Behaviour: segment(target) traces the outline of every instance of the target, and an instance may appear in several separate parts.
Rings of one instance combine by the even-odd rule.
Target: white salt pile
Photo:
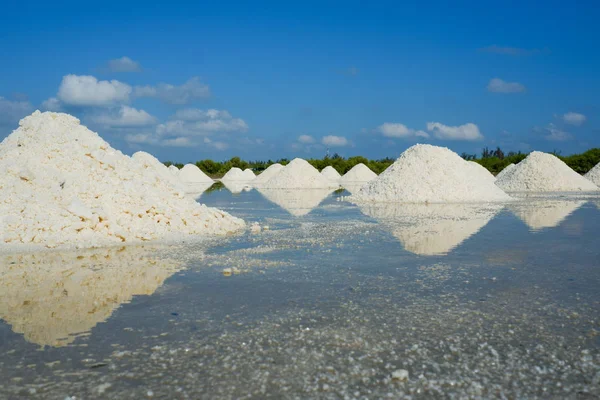
[[[244,222],[224,212],[199,204],[176,189],[163,175],[114,149],[95,133],[80,124],[79,120],[66,114],[37,111],[20,121],[20,127],[0,143],[0,249],[8,250],[17,248],[94,247],[122,243],[132,243],[158,239],[177,240],[193,235],[212,235],[229,233],[244,228]]]
[[[261,187],[269,180],[282,170],[284,166],[278,163],[276,163],[271,165],[261,173],[251,182],[254,187]]]
[[[525,159],[518,163],[513,169],[496,180],[496,185],[504,190],[508,192],[522,192],[526,191],[537,192],[559,192],[582,191],[595,191],[600,190],[597,186],[573,170],[561,160],[554,155],[536,151],[528,155]]]
[[[329,180],[336,183],[340,180],[341,176],[339,172],[334,168],[331,166],[326,166],[321,172],[322,175]]]
[[[600,163],[599,163],[593,167],[590,171],[584,175],[584,177],[593,183],[598,186],[600,186]]]
[[[293,160],[278,173],[263,185],[264,188],[273,189],[308,189],[331,188],[337,188],[336,184],[331,182],[321,174],[313,166],[303,159],[297,158]]]
[[[171,174],[176,176],[179,175],[179,170],[180,169],[173,165],[170,165],[168,168],[168,169]]]
[[[170,184],[178,191],[184,191],[183,187],[178,179],[170,172],[166,166],[153,156],[151,154],[141,151],[140,151],[133,154],[131,158],[135,161],[141,166],[145,169],[149,170],[150,174],[155,174],[157,179],[161,179]]]
[[[388,168],[377,178],[363,186],[358,192],[352,195],[350,199],[357,202],[399,202],[406,203],[491,202],[512,200],[509,196],[487,179],[483,179],[473,174],[473,169],[468,162],[455,153],[446,148],[429,145],[417,144],[408,149]]]
[[[473,174],[481,178],[482,179],[486,179],[492,181],[493,183],[496,179],[492,173],[487,169],[480,164],[474,161],[470,161],[467,163],[471,166]]]
[[[376,174],[365,165],[362,162],[356,165],[340,178],[340,183],[343,187],[345,183],[346,184],[359,183],[359,182],[364,183],[369,182],[377,178],[377,174]]]
[[[221,179],[222,182],[227,181],[234,182],[238,181],[239,182],[243,182],[248,181],[248,175],[243,172],[240,168],[236,167],[232,167]]]
[[[204,173],[200,168],[193,164],[187,164],[179,171],[178,176],[181,182],[188,184],[208,183],[212,184],[215,182],[211,178]]]
[[[496,179],[500,179],[511,172],[516,166],[514,163],[512,163],[508,165],[497,174]]]
[[[376,219],[396,237],[402,244],[405,250],[420,255],[435,255],[446,254],[483,228],[504,206],[496,204],[481,205],[477,204],[411,204],[377,203],[364,203],[359,205],[360,210],[366,215]]]
[[[244,180],[247,181],[253,181],[256,177],[255,173],[250,169],[248,168],[243,171]]]
[[[134,295],[151,295],[170,276],[181,269],[185,264],[182,260],[165,258],[157,255],[161,248],[135,246],[109,248],[6,255],[0,259],[0,263],[3,267],[0,277],[0,319],[11,325],[13,331],[24,335],[25,340],[39,345],[59,347],[66,346],[101,322],[106,321],[121,304],[130,302]]]
[[[536,231],[557,226],[575,211],[583,205],[587,201],[578,200],[574,201],[554,200],[541,200],[537,201],[528,201],[524,203],[516,203],[509,206],[511,212],[524,222],[531,230]]]
[[[277,189],[257,188],[258,191],[268,200],[274,203],[288,212],[292,215],[298,217],[304,216],[320,205],[320,204],[334,189],[323,188],[317,189]]]

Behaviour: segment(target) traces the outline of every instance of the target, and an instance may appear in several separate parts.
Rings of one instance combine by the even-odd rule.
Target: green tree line
[[[306,159],[309,163],[320,171],[330,165],[343,175],[356,165],[362,163],[378,174],[382,172],[396,160],[391,158],[371,160],[361,156],[357,156],[346,158],[334,153],[333,156],[320,159]],[[216,161],[209,159],[200,160],[195,163],[202,171],[212,177],[220,177],[235,166],[241,169],[250,168],[258,174],[274,163],[279,163],[286,166],[290,160],[284,159],[261,161],[246,161],[237,156],[225,161]],[[511,163],[517,164],[526,157],[528,153],[516,152],[505,152],[499,147],[492,149],[485,147],[480,155],[463,153],[461,155],[464,159],[479,163],[495,175]],[[583,175],[600,162],[600,148],[593,148],[583,153],[566,156],[561,156],[559,152],[555,151],[552,153],[562,160],[574,170]],[[165,166],[174,165],[179,168],[183,168],[183,164],[166,161]]]

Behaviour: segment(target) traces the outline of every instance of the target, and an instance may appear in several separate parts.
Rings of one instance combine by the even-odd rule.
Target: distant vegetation
[[[342,175],[361,162],[378,174],[382,172],[396,160],[392,158],[387,158],[375,160],[370,160],[361,156],[345,158],[336,154],[332,156],[321,159],[306,159],[309,163],[319,170],[331,165]],[[244,169],[249,168],[258,173],[275,163],[286,165],[291,160],[285,159],[262,161],[245,161],[236,156],[229,160],[221,162],[215,161],[209,159],[201,160],[195,163],[202,171],[212,177],[220,177],[233,167]],[[461,155],[464,159],[479,163],[495,175],[508,165],[512,163],[516,164],[526,157],[528,153],[514,152],[504,153],[500,147],[491,150],[486,147],[482,151],[480,155],[463,153]],[[564,157],[558,151],[552,152],[578,173],[584,174],[600,162],[600,148],[594,148],[583,153]],[[164,165],[174,165],[182,169],[183,164],[168,162]]]

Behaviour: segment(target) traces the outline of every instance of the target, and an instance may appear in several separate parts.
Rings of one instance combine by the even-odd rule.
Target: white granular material
[[[510,163],[512,164],[507,165],[504,169],[499,172],[496,177],[496,181],[498,179],[504,178],[503,177],[511,172],[516,166],[514,163]]]
[[[136,159],[141,157],[131,158],[114,149],[98,135],[80,124],[79,120],[66,114],[37,111],[20,121],[20,127],[0,143],[0,249],[9,250],[20,248],[92,247],[157,240],[178,240],[194,235],[213,235],[230,233],[244,227],[243,221],[219,210],[201,205],[178,190],[160,173]]]
[[[371,181],[377,178],[377,174],[375,173],[362,163],[356,165],[340,178],[340,185],[362,182],[366,183]]]
[[[321,174],[329,180],[333,182],[338,183],[341,177],[341,176],[337,170],[331,166],[326,166],[321,172]]]
[[[251,169],[248,168],[243,171],[244,180],[247,181],[251,181],[257,178],[255,174]]]
[[[176,166],[172,165],[171,164],[168,168],[169,172],[173,175],[178,176],[180,171]]]
[[[278,173],[263,185],[264,188],[275,189],[308,189],[331,188],[336,188],[338,185],[330,181],[322,175],[310,164],[305,160],[297,158],[293,160]]]
[[[593,183],[598,186],[600,186],[600,163],[599,163],[593,167],[590,171],[584,175],[584,177]]]
[[[359,202],[443,203],[508,201],[512,199],[489,180],[474,175],[472,167],[460,156],[446,148],[423,144],[417,144],[408,149],[389,167],[377,178],[363,186],[359,191],[351,196],[351,200]]]
[[[278,163],[276,163],[271,165],[267,168],[261,173],[251,182],[254,187],[261,187],[269,180],[282,170],[284,166]]]
[[[528,155],[525,159],[520,162],[510,171],[495,181],[497,186],[508,192],[560,192],[583,191],[596,191],[600,189],[590,181],[573,170],[561,160],[554,155],[536,151]]]
[[[480,178],[489,180],[493,182],[496,180],[496,177],[487,169],[480,164],[474,161],[470,161],[467,163],[471,166],[473,174],[479,176]]]
[[[154,173],[165,181],[169,183],[179,191],[184,191],[183,187],[178,179],[170,172],[166,166],[153,156],[151,154],[141,151],[140,151],[133,154],[131,158],[144,168],[149,170]]]
[[[214,183],[213,179],[206,175],[200,168],[193,164],[186,164],[179,172],[178,176],[181,182],[188,184],[209,183]]]
[[[240,168],[236,167],[232,167],[221,179],[221,181],[239,182],[243,182],[248,181],[248,175],[243,172]]]

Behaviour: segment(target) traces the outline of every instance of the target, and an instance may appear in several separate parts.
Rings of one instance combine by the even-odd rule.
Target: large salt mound
[[[377,174],[375,173],[362,163],[359,163],[352,168],[341,177],[339,181],[341,185],[348,184],[363,182],[364,183],[369,182],[377,178]]]
[[[600,190],[597,186],[573,170],[562,161],[553,155],[541,152],[534,151],[507,173],[500,178],[496,180],[496,185],[507,192],[559,192],[582,191],[595,191]]]
[[[359,202],[398,202],[409,203],[486,202],[503,201],[512,200],[509,196],[487,179],[483,179],[473,174],[473,168],[460,156],[446,148],[422,144],[417,144],[408,149],[389,167],[378,177],[361,188],[358,192],[351,196],[351,200]]]
[[[194,164],[186,164],[179,172],[178,176],[181,182],[186,184],[213,183],[215,182]]]
[[[331,166],[326,166],[321,172],[321,174],[329,180],[336,183],[340,180],[341,176],[337,170]]]
[[[248,168],[243,171],[244,180],[248,182],[253,180],[256,179],[256,175],[255,174],[251,169]]]
[[[95,133],[81,125],[78,119],[66,114],[37,111],[20,121],[20,127],[0,143],[0,249],[31,247],[94,247],[122,243],[132,243],[159,239],[176,240],[192,235],[206,235],[225,234],[243,228],[245,222],[222,211],[199,204],[176,189],[161,174],[114,149]]]
[[[361,212],[377,220],[395,236],[402,244],[405,250],[420,255],[437,255],[446,254],[483,228],[503,207],[498,204],[404,204],[382,203],[364,203],[359,205]]]
[[[500,179],[511,172],[516,166],[514,163],[512,163],[508,165],[502,170],[497,174],[496,179]]]
[[[237,181],[242,182],[248,181],[248,175],[243,172],[240,168],[236,167],[232,167],[221,179],[221,181],[228,181],[233,182]]]
[[[598,163],[598,164],[585,174],[584,177],[593,183],[598,186],[600,186],[600,163]]]
[[[254,187],[261,187],[269,180],[281,171],[285,167],[282,165],[278,163],[271,165],[261,173],[251,182]]]
[[[494,182],[496,179],[492,173],[487,169],[478,163],[473,161],[469,161],[468,164],[471,166],[473,174],[474,174],[482,179],[486,179],[492,181],[490,182]]]
[[[330,188],[334,188],[338,186],[331,182],[321,174],[311,165],[307,161],[297,158],[293,160],[278,173],[263,185],[264,188],[273,189],[307,189]]]

